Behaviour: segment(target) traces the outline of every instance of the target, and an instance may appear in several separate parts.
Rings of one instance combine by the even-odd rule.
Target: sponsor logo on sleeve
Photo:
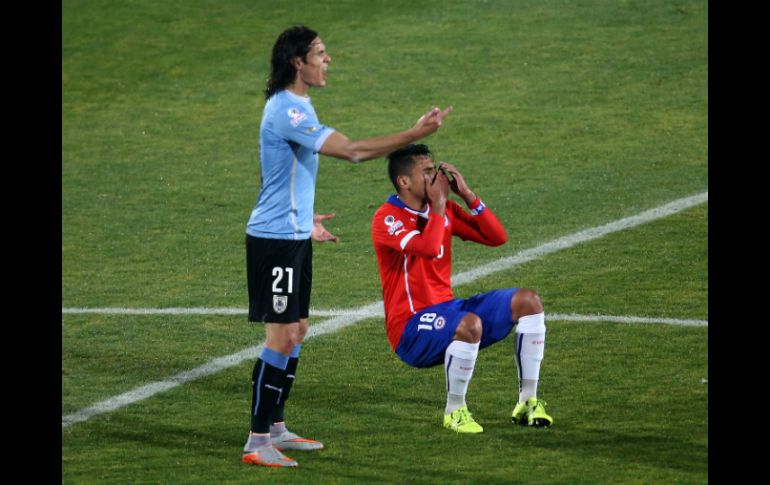
[[[399,220],[397,221],[396,221],[389,227],[388,232],[391,235],[397,234],[406,230],[402,228],[402,225],[403,227],[403,222]],[[399,232],[399,228],[403,229],[400,230]]]
[[[290,124],[295,128],[303,121],[307,119],[307,114],[304,113],[295,108],[290,108],[288,111],[288,115],[290,119]]]

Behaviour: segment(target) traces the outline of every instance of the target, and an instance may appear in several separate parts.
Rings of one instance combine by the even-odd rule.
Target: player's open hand
[[[338,242],[338,238],[325,229],[321,222],[335,217],[335,213],[329,213],[327,214],[314,214],[313,219],[313,227],[311,231],[311,239],[318,242],[324,242],[329,241]]]
[[[444,161],[441,161],[438,166],[438,170],[447,174],[449,182],[449,186],[453,192],[464,200],[468,204],[472,203],[476,198],[475,194],[468,187],[462,175],[456,167]]]
[[[437,131],[448,114],[454,109],[451,105],[444,110],[434,106],[430,111],[423,115],[417,122],[413,128],[416,132],[418,139],[429,135]]]
[[[437,171],[434,176],[427,174],[423,174],[425,183],[425,194],[431,204],[433,210],[443,213],[446,203],[449,191],[449,183],[445,174],[441,171]]]

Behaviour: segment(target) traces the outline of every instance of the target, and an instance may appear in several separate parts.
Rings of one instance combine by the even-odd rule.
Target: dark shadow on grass
[[[581,429],[558,423],[547,429],[536,429],[523,426],[503,423],[490,423],[484,425],[487,432],[506,436],[506,439],[515,440],[530,449],[539,448],[563,453],[567,452],[594,461],[599,457],[622,462],[631,462],[695,474],[708,472],[708,445],[680,439],[664,434],[655,434],[649,430],[640,431],[636,434],[632,431],[614,431],[610,429]]]

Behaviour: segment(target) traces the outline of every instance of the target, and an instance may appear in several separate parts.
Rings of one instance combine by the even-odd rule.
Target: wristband
[[[476,199],[478,200],[471,205],[475,205],[475,207],[471,208],[471,214],[475,216],[479,215],[480,214],[484,211],[486,207],[484,203],[479,199]]]

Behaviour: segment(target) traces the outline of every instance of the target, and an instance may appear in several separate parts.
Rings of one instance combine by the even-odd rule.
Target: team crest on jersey
[[[288,296],[283,295],[273,295],[273,309],[276,314],[282,314],[287,308]]]
[[[395,222],[395,217],[391,215],[387,215],[384,219],[384,224],[388,226],[392,226]]]
[[[446,322],[443,316],[439,316],[434,322],[434,327],[436,330],[440,330],[444,327]]]
[[[288,115],[290,119],[290,124],[295,128],[303,121],[307,119],[307,115],[295,108],[290,108],[288,111]]]

